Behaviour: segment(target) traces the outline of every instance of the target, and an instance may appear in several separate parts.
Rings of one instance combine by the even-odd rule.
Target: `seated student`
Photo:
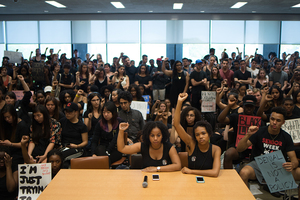
[[[3,200],[15,200],[18,195],[17,185],[18,179],[18,173],[17,168],[13,170],[12,167],[12,157],[9,155],[7,147],[0,145],[0,194],[0,199]]]
[[[91,142],[91,152],[93,156],[101,156],[108,155],[109,157],[110,163],[113,163],[117,161],[122,158],[122,154],[117,150],[116,145],[117,141],[117,137],[119,130],[119,124],[121,120],[118,116],[117,109],[113,102],[110,101],[105,103],[101,111],[102,115],[101,119],[98,122],[95,126]]]
[[[298,161],[295,154],[293,141],[291,137],[288,133],[281,129],[282,125],[285,123],[285,119],[286,113],[285,109],[281,107],[276,107],[272,109],[270,119],[270,125],[258,128],[257,126],[250,126],[247,133],[237,145],[237,149],[240,153],[245,150],[252,145],[253,157],[259,156],[263,154],[267,154],[272,152],[276,149],[277,150],[281,150],[286,159],[287,155],[290,161],[288,161],[281,166],[286,170],[294,174],[295,170],[298,166]],[[240,175],[242,179],[248,187],[248,179],[257,179],[261,184],[263,177],[259,169],[255,160],[254,160],[240,170]],[[269,145],[269,141],[271,141],[273,145]]]
[[[178,171],[181,167],[181,163],[178,155],[175,148],[172,144],[168,142],[169,134],[166,126],[160,122],[147,122],[143,130],[143,137],[142,135],[143,142],[138,142],[132,145],[125,145],[124,140],[124,131],[128,129],[129,125],[128,123],[120,123],[119,128],[119,132],[117,141],[118,151],[122,153],[128,154],[132,154],[136,153],[141,152],[143,159],[143,171],[149,172]]]
[[[209,142],[211,134],[213,133],[211,125],[205,121],[197,121],[193,127],[193,132],[192,136],[188,134],[180,124],[180,114],[181,106],[184,101],[188,96],[187,92],[179,94],[176,109],[175,111],[174,124],[176,130],[181,139],[184,141],[187,146],[187,151],[189,155],[188,158],[188,168],[184,167],[182,170],[183,173],[189,174],[193,174],[207,176],[217,177],[219,174],[221,163],[220,161],[221,151],[220,147],[213,145]]]
[[[64,160],[61,152],[57,149],[53,149],[47,153],[47,162],[50,163],[51,163],[52,179],[54,178],[54,177],[59,171],[62,167],[63,160]],[[36,162],[28,156],[27,145],[29,141],[29,136],[23,136],[21,140],[21,145],[22,153],[24,160],[25,163],[28,164],[35,164]]]

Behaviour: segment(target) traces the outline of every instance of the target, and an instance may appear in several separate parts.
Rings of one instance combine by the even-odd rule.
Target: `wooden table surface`
[[[241,179],[235,170],[221,170],[218,178],[204,177],[206,183],[196,183],[196,175],[191,175],[183,174],[179,171],[175,172],[145,173],[140,170],[88,170],[62,169],[50,183],[37,200],[83,200],[116,199],[145,200],[149,199],[153,200],[160,199],[177,199],[184,200],[188,199],[219,200],[256,200]],[[144,175],[148,175],[148,187],[143,189],[142,185]],[[152,181],[152,174],[159,174],[161,180],[157,181]]]

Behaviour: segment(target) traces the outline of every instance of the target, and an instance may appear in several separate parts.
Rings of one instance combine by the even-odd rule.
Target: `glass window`
[[[164,20],[158,20],[160,21],[154,20],[142,20],[141,23],[141,42],[144,43],[148,43],[157,44],[166,43],[166,21]]]
[[[36,21],[7,21],[6,24],[6,30],[7,34],[6,36],[7,40],[6,43],[21,44],[37,44],[38,42],[38,22]]]
[[[246,21],[246,30],[245,43],[248,44],[278,44],[279,42],[280,28],[280,21]]]
[[[66,53],[66,57],[68,58],[72,58],[72,55],[71,44],[40,44],[40,49],[42,54],[44,53],[46,48],[48,47],[48,49],[46,55],[47,56],[51,55],[50,54],[49,52],[52,47],[54,51],[52,52],[57,53],[58,53],[59,50],[61,50],[59,54],[59,58],[61,54]]]
[[[98,58],[97,57],[97,54],[101,53],[100,54],[102,55],[102,59],[104,63],[108,62],[105,60],[107,60],[106,55],[106,44],[88,44],[87,47],[88,47],[87,49],[91,56],[92,55],[94,54],[93,60],[94,59]]]
[[[16,51],[16,49],[19,49],[18,52],[22,52],[23,56],[23,58],[29,60],[31,50],[33,52],[32,57],[35,56],[35,51],[38,47],[38,44],[8,44],[7,46],[7,50],[10,51]]]
[[[4,41],[4,28],[5,26],[3,21],[0,21],[0,44],[2,43],[6,43]]]
[[[99,21],[72,21],[72,42],[76,44],[87,43],[106,43],[106,21],[101,21],[97,20]]]
[[[281,30],[282,30],[281,35],[281,43],[284,44],[300,44],[300,39],[298,35],[298,34],[300,30],[300,21],[282,21],[282,25]]]
[[[40,36],[40,43],[48,44],[52,44],[52,43],[56,44],[60,44],[60,43],[64,44],[67,43],[71,43],[71,25],[70,21],[41,21],[39,22]]]
[[[111,63],[113,62],[113,57],[119,57],[121,52],[122,52],[132,60],[136,61],[135,62],[136,67],[137,66],[140,60],[140,45],[138,44],[108,44],[107,46],[108,58],[108,62]],[[120,63],[122,64],[121,60]]]
[[[263,49],[264,45],[262,44],[245,44],[245,55],[246,55],[250,56],[255,54],[256,48],[258,48],[258,49],[257,53],[263,55],[264,51],[263,53]]]
[[[144,55],[144,54],[148,56],[148,63],[150,59],[154,59],[156,64],[156,59],[162,57],[160,56],[166,57],[166,44],[142,44],[142,55]]]
[[[133,20],[129,21],[125,20],[120,20],[122,21],[107,21],[107,43],[139,43],[140,41],[140,25],[138,20]]]
[[[280,57],[282,60],[282,53],[285,52],[287,53],[285,54],[292,54],[296,51],[300,52],[300,45],[281,45],[280,52]]]
[[[184,58],[185,57],[189,59],[192,59],[193,63],[198,59],[202,59],[204,56],[208,54],[209,50],[209,45],[207,44],[183,44],[183,53],[182,57]]]
[[[244,43],[244,21],[238,21],[230,20],[232,21],[220,20],[212,20],[211,26],[212,36],[211,40],[212,44],[237,44]]]
[[[204,44],[209,43],[209,20],[184,20],[183,23],[183,43],[188,44],[195,44],[195,43],[199,44],[204,43]]]
[[[221,55],[225,48],[227,50],[225,51],[228,55],[229,58],[231,58],[231,53],[234,52],[235,52],[237,56],[238,55],[237,46],[238,48],[240,53],[242,53],[242,58],[244,58],[244,45],[242,44],[213,44],[212,43],[211,48],[215,48],[215,55],[217,56],[219,60],[218,62],[220,63],[220,59],[222,58]],[[206,56],[208,54],[207,52]]]
[[[7,50],[5,48],[5,44],[0,44],[0,55],[1,61],[0,66],[2,66],[2,59],[4,55],[4,50]]]

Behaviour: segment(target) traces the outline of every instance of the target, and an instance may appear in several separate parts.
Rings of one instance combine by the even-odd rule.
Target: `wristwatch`
[[[161,167],[159,165],[157,168],[157,172],[160,172]]]

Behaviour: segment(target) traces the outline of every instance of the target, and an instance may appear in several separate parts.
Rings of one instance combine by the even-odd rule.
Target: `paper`
[[[9,63],[16,63],[21,64],[22,62],[22,56],[23,58],[22,52],[8,51],[4,51],[4,57],[8,57],[9,59]]]
[[[50,182],[51,180],[51,164],[49,163],[45,163],[41,164],[26,164],[18,165],[18,170],[19,192],[18,199],[21,200],[25,200],[29,199],[34,200],[38,198],[39,196]]]
[[[131,109],[134,109],[140,111],[142,114],[145,121],[147,118],[147,107],[148,103],[146,102],[136,101],[132,101],[131,104]]]
[[[287,190],[293,189],[298,187],[298,185],[296,184],[291,172],[286,171],[282,166],[282,164],[286,162],[281,150],[279,150],[271,153],[255,157],[255,159],[260,170],[266,182],[271,193]]]
[[[238,120],[238,126],[236,142],[236,146],[237,146],[240,140],[245,136],[247,132],[249,127],[252,126],[256,126],[260,127],[261,125],[261,117],[252,116],[246,115],[239,115]],[[251,146],[249,149],[250,149],[253,147]]]
[[[201,112],[215,112],[216,110],[216,92],[214,91],[201,91],[201,97],[202,101],[201,106]]]
[[[44,80],[44,63],[42,63],[34,62],[32,68],[32,79],[37,82],[43,82]]]

